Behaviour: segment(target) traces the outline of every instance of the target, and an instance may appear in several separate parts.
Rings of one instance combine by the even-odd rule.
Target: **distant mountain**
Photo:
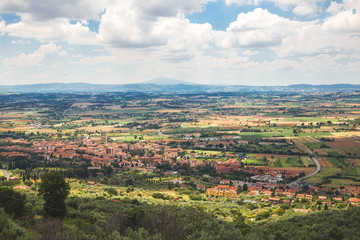
[[[310,85],[304,84],[285,86],[255,86],[235,85],[223,86],[203,85],[185,82],[173,79],[161,78],[142,83],[126,84],[101,84],[79,83],[51,83],[41,84],[19,85],[0,85],[0,93],[81,93],[79,92],[87,93],[120,92],[167,93],[205,93],[228,92],[335,92],[360,91],[360,85],[343,84],[325,85]]]
[[[181,84],[186,85],[198,85],[190,82],[184,81],[183,81],[175,79],[162,77],[160,78],[153,79],[145,82],[143,83],[148,84],[165,85],[177,85]]]
[[[359,90],[360,85],[344,84],[323,85],[316,85],[302,84],[298,84],[296,85],[290,85],[289,87],[293,89],[296,89],[304,91],[324,92],[339,92],[348,91]]]

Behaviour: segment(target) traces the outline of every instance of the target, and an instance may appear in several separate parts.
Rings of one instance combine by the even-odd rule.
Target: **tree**
[[[116,189],[114,188],[107,188],[104,190],[108,192],[107,193],[111,196],[113,195],[117,196],[118,194]]]
[[[0,190],[0,208],[4,208],[4,209],[6,213],[11,215],[13,214],[17,217],[23,216],[24,212],[24,208],[26,200],[26,196],[10,188],[5,187],[1,187]]]
[[[68,195],[70,191],[70,187],[69,183],[65,181],[64,176],[59,172],[53,172],[55,171],[42,175],[42,181],[39,186],[39,195],[42,195],[45,201],[44,208],[45,212],[46,212],[52,217],[56,217],[63,218],[66,213],[66,209],[65,200]]]
[[[248,189],[248,187],[246,183],[243,185],[243,191],[247,191]]]

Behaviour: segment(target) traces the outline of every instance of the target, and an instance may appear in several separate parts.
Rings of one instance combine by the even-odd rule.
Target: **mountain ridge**
[[[296,84],[285,86],[259,86],[237,85],[231,85],[221,86],[198,84],[172,79],[173,81],[165,84],[166,79],[164,78],[159,79],[154,79],[143,83],[121,84],[99,84],[79,82],[69,83],[42,83],[34,84],[12,85],[0,85],[0,93],[37,93],[41,92],[46,93],[91,93],[114,92],[134,92],[175,93],[205,93],[228,92],[311,92],[337,92],[360,91],[360,85],[350,84],[310,85],[312,84]],[[158,81],[158,84],[154,83]]]

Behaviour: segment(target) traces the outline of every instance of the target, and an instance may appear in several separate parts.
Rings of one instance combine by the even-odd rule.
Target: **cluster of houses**
[[[106,141],[107,136],[103,133],[99,139],[56,140],[29,141],[17,140],[10,138],[4,140],[6,141],[19,144],[10,146],[2,147],[5,151],[1,152],[0,156],[9,157],[17,156],[30,157],[30,153],[36,153],[42,156],[49,162],[55,161],[64,164],[86,161],[92,163],[88,170],[99,169],[104,166],[109,166],[116,170],[136,169],[143,172],[153,172],[159,165],[168,164],[171,166],[184,164],[188,164],[194,168],[200,166],[209,164],[215,168],[218,174],[225,174],[238,171],[249,174],[249,185],[248,194],[254,196],[262,194],[266,195],[270,195],[269,201],[277,201],[279,195],[289,198],[296,198],[296,193],[301,191],[297,186],[291,186],[291,188],[286,190],[278,189],[284,179],[297,177],[300,173],[290,171],[273,169],[265,166],[243,166],[233,155],[229,155],[227,161],[201,161],[193,154],[185,158],[183,149],[179,147],[175,148],[166,145],[166,140],[152,141],[141,141],[134,143],[115,143]],[[207,189],[199,184],[198,189],[204,190],[209,195],[229,197],[237,197],[237,187],[232,185],[224,180],[218,186]],[[360,187],[350,186],[339,190],[340,194],[346,196],[360,196]],[[311,185],[308,190],[309,195],[306,195],[302,198],[309,199],[312,193],[318,195],[324,192],[335,191],[330,189],[320,189]],[[164,175],[177,175],[177,171],[168,171]],[[182,183],[178,182],[174,178],[174,183]],[[272,191],[268,189],[276,189]]]
[[[152,172],[159,165],[170,164],[168,165],[183,164],[188,164],[194,168],[203,165],[209,164],[216,168],[217,174],[228,173],[234,171],[240,171],[241,163],[236,159],[230,159],[224,162],[220,161],[215,162],[207,161],[199,161],[196,157],[184,158],[179,156],[185,151],[181,148],[172,148],[166,145],[166,142],[160,141],[151,142],[123,143],[112,143],[101,140],[108,137],[102,134],[101,139],[80,139],[71,141],[69,140],[53,140],[31,141],[31,146],[27,147],[17,145],[13,146],[4,147],[4,156],[23,156],[30,157],[29,153],[36,153],[43,156],[45,160],[57,162],[64,164],[69,164],[75,162],[81,162],[88,159],[93,167],[97,167],[110,166],[116,170],[131,169],[136,169],[143,172]],[[22,142],[10,138],[5,140],[10,142],[19,143],[23,143],[30,144],[26,141]]]
[[[261,199],[262,202],[268,202],[276,204],[284,203],[286,204],[290,204],[295,200],[321,203],[323,205],[329,205],[337,203],[342,203],[354,205],[360,205],[360,198],[355,197],[351,197],[346,200],[342,197],[336,197],[332,198],[326,195],[321,195],[324,189],[322,189],[315,187],[310,187],[306,193],[300,188],[296,186],[292,186],[289,188],[279,188],[273,189],[265,188],[259,184],[254,184],[253,186],[249,186],[247,190],[247,194],[251,196],[264,196]],[[237,192],[238,187],[231,185],[229,180],[221,180],[220,185],[216,186],[212,188],[206,188],[206,195],[221,196],[223,197],[236,198],[240,196]],[[311,191],[315,194],[310,194]],[[197,188],[199,191],[199,184]],[[273,184],[272,187],[276,187]],[[205,188],[200,188],[203,190]]]

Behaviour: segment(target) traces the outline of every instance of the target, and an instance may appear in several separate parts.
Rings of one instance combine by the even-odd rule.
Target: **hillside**
[[[126,84],[101,84],[79,83],[52,83],[40,84],[18,85],[0,85],[0,93],[95,93],[118,92],[167,93],[207,93],[230,92],[339,92],[360,91],[360,85],[343,84],[327,85],[306,85],[274,86],[256,86],[234,85],[224,86],[204,85],[164,78],[159,78],[142,83]]]

